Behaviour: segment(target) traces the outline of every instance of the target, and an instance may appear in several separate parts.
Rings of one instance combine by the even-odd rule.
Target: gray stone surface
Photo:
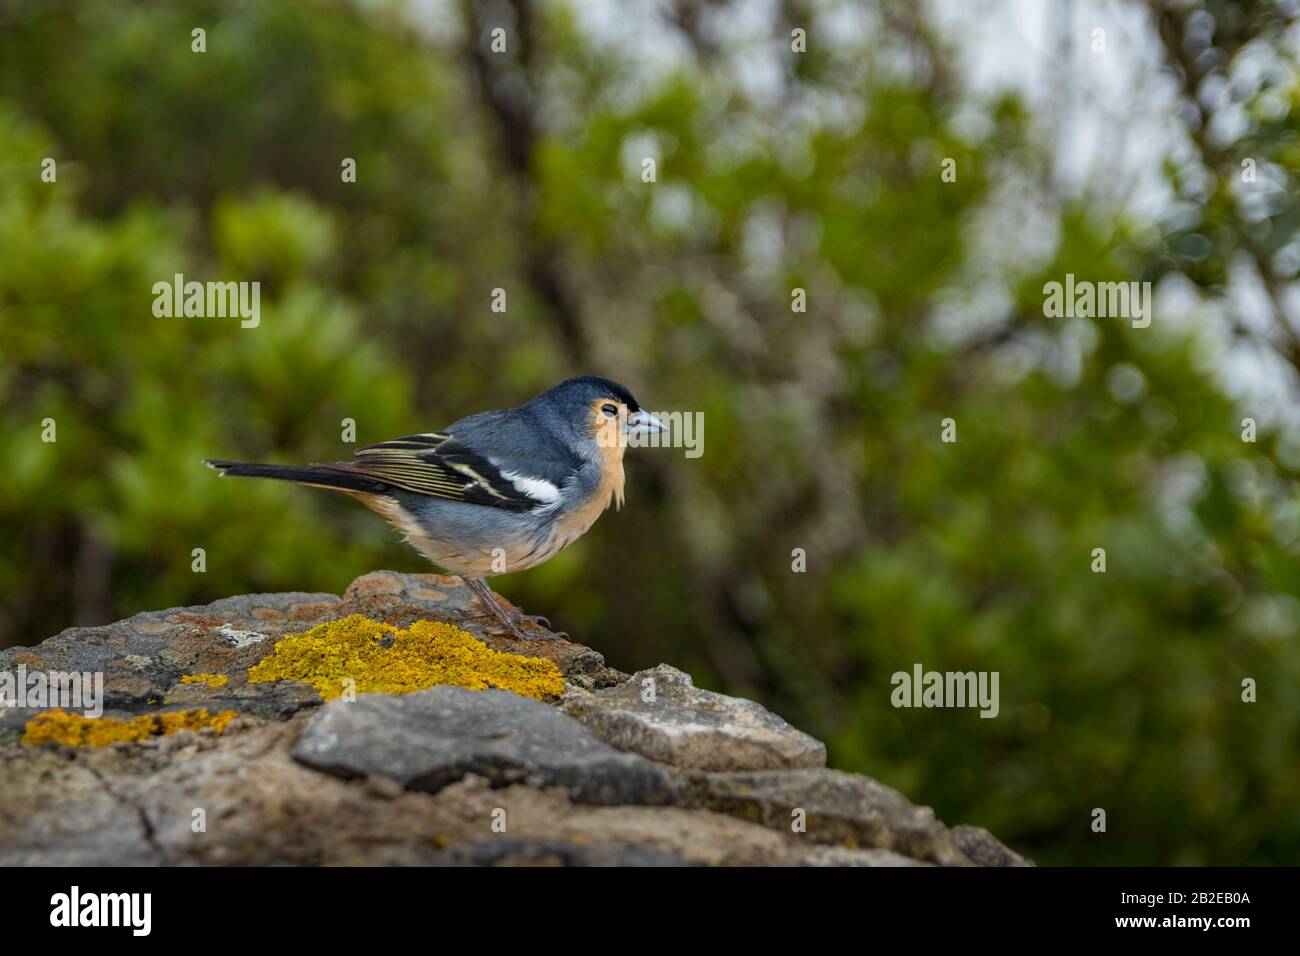
[[[910,858],[946,865],[970,865],[974,862],[962,849],[953,833],[937,819],[930,808],[914,806],[895,790],[863,776],[824,769],[730,773],[692,773],[681,779],[683,805],[728,814],[786,832],[801,818],[807,838],[814,842],[850,847],[867,847],[894,851]]]
[[[451,866],[555,866],[578,867],[611,866],[660,867],[691,865],[681,857],[631,844],[589,846],[571,842],[552,840],[531,840],[503,837],[498,839],[449,848],[438,863]]]
[[[752,701],[695,688],[691,676],[664,663],[655,668],[638,672],[623,684],[593,692],[577,690],[565,696],[564,709],[613,746],[679,768],[720,771],[823,767],[826,763],[825,745]]]
[[[71,671],[103,674],[105,716],[120,718],[154,712],[174,697],[177,704],[241,711],[273,719],[284,718],[304,707],[321,702],[316,692],[306,685],[285,683],[247,684],[247,669],[272,650],[277,637],[339,616],[340,599],[332,594],[296,593],[241,595],[205,605],[147,612],[104,626],[70,628],[34,647],[14,647],[0,651],[0,670]],[[24,724],[41,710],[27,707],[0,707],[0,745],[19,739]],[[220,673],[231,675],[230,685],[219,689],[179,683],[183,674]],[[261,636],[236,647],[224,633],[232,629]]]
[[[557,708],[502,690],[471,691],[452,686],[442,686],[405,695],[367,694],[352,702],[340,699],[325,705],[309,722],[293,750],[296,759],[317,769],[345,776],[385,776],[410,789],[433,793],[473,772],[500,787],[518,783],[539,787],[562,787],[577,803],[669,805],[677,798],[669,771],[643,758],[616,750]]]
[[[967,856],[978,865],[994,867],[1023,867],[1034,865],[1001,843],[987,829],[969,825],[960,825],[955,827],[951,831],[958,845]]]

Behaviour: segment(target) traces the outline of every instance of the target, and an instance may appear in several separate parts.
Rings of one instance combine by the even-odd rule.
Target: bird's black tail
[[[390,486],[382,482],[348,471],[345,465],[335,465],[317,464],[305,466],[290,466],[217,460],[204,460],[204,463],[224,476],[256,477],[290,481],[312,486],[371,494],[381,494],[390,490]]]

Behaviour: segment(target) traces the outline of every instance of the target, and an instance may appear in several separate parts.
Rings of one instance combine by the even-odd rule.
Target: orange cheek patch
[[[619,409],[620,413],[616,418],[610,418],[601,411],[602,406],[611,403],[606,399],[600,399],[591,404],[592,418],[591,424],[593,436],[604,453],[618,448],[624,444],[622,440],[622,424],[627,411],[620,405]]]
[[[624,477],[623,460],[626,443],[623,438],[623,422],[627,413],[626,408],[619,403],[619,416],[610,418],[601,411],[601,406],[609,403],[609,399],[600,399],[592,404],[593,432],[601,452],[603,461],[603,479],[595,499],[598,509],[597,514],[612,503],[621,508],[623,501]]]
[[[595,433],[597,442],[603,451],[614,449],[621,444],[619,440],[619,424],[617,420],[605,419],[604,421],[596,424]]]

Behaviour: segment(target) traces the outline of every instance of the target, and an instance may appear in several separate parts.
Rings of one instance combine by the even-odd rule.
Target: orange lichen
[[[282,637],[270,655],[249,670],[249,683],[294,679],[312,685],[326,700],[338,698],[350,686],[357,692],[406,693],[447,683],[473,690],[496,688],[539,699],[560,696],[565,688],[560,670],[549,660],[496,651],[463,630],[447,623],[424,620],[415,622],[405,630],[355,614],[341,620],[320,624],[307,631]]]
[[[28,745],[59,743],[77,747],[102,747],[118,742],[142,741],[150,737],[168,735],[183,730],[197,731],[210,726],[220,734],[237,715],[235,711],[225,711],[214,714],[201,708],[159,714],[143,715],[124,721],[111,718],[90,718],[60,709],[43,712],[26,723],[21,743]]]
[[[181,683],[186,684],[203,684],[212,688],[218,688],[226,686],[229,682],[229,677],[223,674],[206,673],[202,674],[188,675],[181,676]]]

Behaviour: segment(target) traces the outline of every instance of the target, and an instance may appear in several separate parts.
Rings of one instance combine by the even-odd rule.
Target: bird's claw
[[[552,632],[548,618],[538,615],[527,615],[515,608],[508,612],[510,619],[509,630],[518,638],[524,640],[547,640],[561,638],[568,639],[567,632]],[[522,625],[526,624],[543,629],[550,633],[544,634],[529,634],[523,630]]]
[[[513,613],[498,613],[494,611],[475,616],[489,619],[498,625],[494,630],[504,631],[520,641],[537,641],[561,639],[569,639],[568,632],[551,632],[549,626],[549,622],[545,617],[521,614],[517,610]],[[531,632],[525,629],[526,625],[538,629]]]
[[[537,621],[546,622],[545,618],[520,614],[507,621],[503,622],[506,629],[517,639],[527,641],[552,640],[569,637],[565,632],[551,632],[547,623],[538,624]],[[523,624],[529,624],[540,629],[540,632],[530,633],[522,628]]]

